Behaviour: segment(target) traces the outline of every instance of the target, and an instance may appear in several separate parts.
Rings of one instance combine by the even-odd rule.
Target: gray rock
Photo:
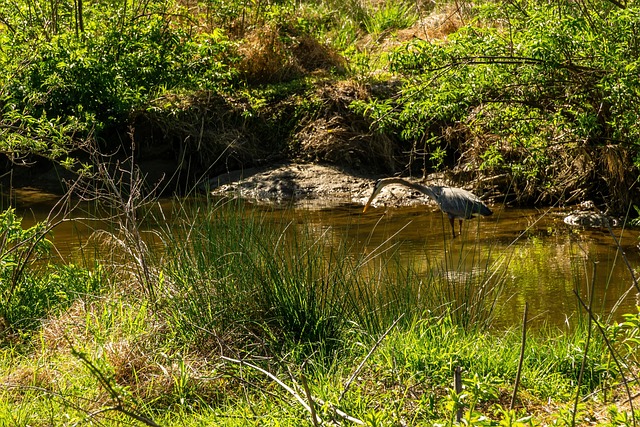
[[[603,228],[614,227],[618,225],[618,220],[607,215],[592,210],[582,209],[571,211],[564,219],[564,223],[572,226],[576,226],[588,228]],[[593,203],[585,202],[580,207],[590,208],[594,206]]]

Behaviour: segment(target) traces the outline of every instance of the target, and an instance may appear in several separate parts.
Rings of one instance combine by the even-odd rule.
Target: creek
[[[313,206],[268,205],[245,202],[248,209],[265,217],[277,226],[286,227],[291,224],[304,225],[319,238],[345,242],[354,255],[389,256],[410,264],[419,274],[430,274],[435,266],[438,271],[461,279],[486,267],[499,270],[504,284],[504,290],[499,300],[497,326],[516,327],[521,323],[523,308],[527,302],[530,322],[534,325],[575,326],[581,310],[576,291],[586,302],[593,287],[593,313],[603,317],[613,316],[617,321],[623,313],[635,312],[638,298],[629,269],[640,265],[637,230],[615,227],[610,234],[609,229],[579,229],[563,224],[563,212],[558,210],[516,209],[494,206],[494,215],[464,222],[462,234],[453,240],[447,219],[437,208],[421,206],[392,208],[374,208],[362,214],[362,205],[353,203],[323,207]],[[54,229],[53,238],[58,254],[67,261],[72,260],[94,230],[104,226],[99,220],[85,219],[61,223]],[[45,218],[54,200],[37,193],[23,195],[17,209],[26,227]],[[150,230],[165,224],[151,222],[144,226]],[[161,202],[166,211],[170,210],[171,200]]]

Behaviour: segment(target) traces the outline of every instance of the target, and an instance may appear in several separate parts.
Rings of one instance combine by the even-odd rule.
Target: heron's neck
[[[397,178],[389,178],[384,180],[384,186],[392,184],[400,184],[425,194],[431,198],[435,200],[436,199],[436,195],[431,187],[423,184],[415,183],[401,178]]]

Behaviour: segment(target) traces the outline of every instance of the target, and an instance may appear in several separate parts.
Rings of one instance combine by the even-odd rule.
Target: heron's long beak
[[[376,188],[368,200],[364,207],[363,212],[364,214],[367,211],[379,191],[380,190]]]

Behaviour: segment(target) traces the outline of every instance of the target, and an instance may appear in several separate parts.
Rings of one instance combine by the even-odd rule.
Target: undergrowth
[[[234,199],[214,203],[178,204],[171,221],[177,225],[158,231],[164,240],[147,259],[151,290],[133,283],[147,280],[117,269],[103,269],[104,284],[78,295],[70,304],[58,301],[20,343],[5,339],[0,351],[0,421],[18,426],[36,425],[45,418],[49,424],[93,422],[103,425],[124,425],[134,419],[145,425],[249,424],[312,425],[320,420],[369,425],[453,425],[460,421],[472,425],[542,425],[550,422],[570,425],[574,415],[580,424],[596,417],[600,425],[631,425],[632,417],[624,405],[624,380],[636,390],[639,313],[628,313],[623,322],[601,325],[603,333],[586,320],[573,329],[540,329],[523,341],[520,328],[500,330],[490,328],[495,304],[489,286],[499,290],[501,282],[491,282],[493,275],[478,274],[474,282],[467,283],[470,293],[481,288],[488,299],[471,304],[467,293],[450,292],[452,286],[465,285],[430,265],[432,273],[426,276],[399,265],[393,251],[381,250],[358,257],[328,230],[315,230],[299,224],[284,222],[273,211],[249,209]],[[475,270],[496,270],[481,249],[473,247]],[[461,369],[461,390],[452,387],[453,371]],[[511,406],[516,380],[520,388]],[[574,396],[581,400],[574,412]]]
[[[628,313],[621,322],[599,320],[586,306],[578,328],[524,332],[492,329],[510,267],[474,241],[460,246],[458,254],[446,246],[443,261],[427,261],[425,274],[392,248],[360,253],[327,228],[316,229],[277,218],[270,212],[248,209],[236,200],[202,200],[195,209],[185,202],[169,213],[149,210],[157,186],[148,191],[132,158],[172,159],[173,168],[196,182],[209,174],[289,158],[329,162],[388,173],[449,171],[449,180],[476,181],[489,192],[521,202],[572,203],[588,197],[611,211],[637,203],[637,67],[638,7],[636,3],[562,1],[541,6],[538,2],[337,2],[172,2],[72,3],[17,0],[0,4],[0,150],[8,159],[6,170],[47,158],[79,172],[90,184],[75,187],[84,198],[107,210],[114,229],[97,236],[102,245],[89,264],[67,264],[50,257],[50,222],[25,229],[12,209],[0,216],[0,424],[15,426],[52,425],[316,425],[331,423],[366,425],[635,425],[639,414],[629,398],[637,392],[640,313]],[[143,219],[155,225],[153,242],[144,240]],[[101,150],[131,158],[106,159]],[[455,371],[462,372],[460,388],[452,384]]]

